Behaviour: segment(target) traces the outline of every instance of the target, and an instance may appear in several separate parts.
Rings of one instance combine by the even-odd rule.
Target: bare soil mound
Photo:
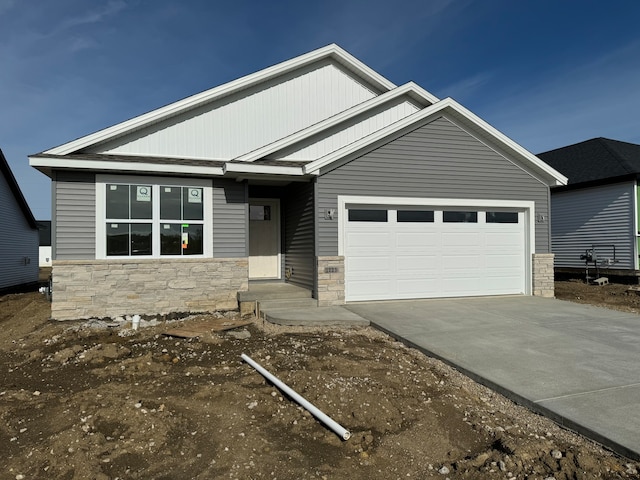
[[[112,325],[102,322],[49,322],[49,305],[41,294],[29,293],[0,297],[0,478],[15,479],[190,479],[194,478],[291,479],[321,478],[384,479],[428,478],[475,479],[609,479],[638,478],[639,464],[616,456],[493,393],[440,362],[423,355],[370,328],[346,329],[281,328],[255,321],[249,326],[221,333],[209,332],[192,339],[165,335],[173,329],[201,325],[214,319],[203,316],[131,330],[128,324]],[[344,442],[240,359],[244,352],[353,433],[349,440]]]

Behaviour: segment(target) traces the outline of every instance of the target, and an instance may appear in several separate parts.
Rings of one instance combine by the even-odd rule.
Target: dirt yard
[[[609,479],[638,478],[639,463],[618,457],[489,391],[441,363],[408,348],[373,329],[320,329],[280,328],[254,320],[250,325],[218,333],[207,331],[198,338],[180,338],[167,334],[186,327],[193,329],[210,321],[227,322],[234,318],[197,317],[154,325],[144,322],[139,330],[130,330],[130,322],[51,322],[45,297],[37,293],[0,296],[0,479],[207,479],[230,478],[253,479],[427,479]],[[557,284],[559,298],[629,309],[640,308],[640,298],[620,286],[592,287],[575,282]],[[280,392],[240,358],[244,352],[352,432],[352,437],[345,442]]]

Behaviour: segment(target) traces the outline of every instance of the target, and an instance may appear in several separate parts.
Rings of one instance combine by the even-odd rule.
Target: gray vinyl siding
[[[4,175],[0,172],[0,289],[38,282],[38,261],[39,239],[38,230],[31,227],[14,195]]]
[[[291,268],[293,273],[288,282],[312,290],[315,282],[315,249],[314,210],[314,183],[305,183],[303,184],[294,184],[288,188],[288,195],[284,203],[284,223],[284,238],[285,268]]]
[[[579,257],[594,244],[613,244],[616,248],[616,257],[619,262],[612,268],[635,269],[634,251],[635,234],[634,229],[635,222],[634,217],[635,182],[624,182],[616,184],[552,193],[552,248],[555,258],[555,267],[567,267],[584,268],[585,264]],[[596,251],[606,257],[611,257],[611,249],[601,248]]]
[[[336,255],[338,250],[338,220],[324,220],[324,211],[328,208],[337,208],[337,195],[356,195],[402,197],[412,197],[535,201],[535,213],[545,215],[545,222],[536,224],[535,241],[536,253],[548,253],[550,248],[549,218],[549,188],[539,180],[502,156],[447,119],[441,117],[362,156],[320,176],[318,183],[318,256]]]
[[[235,258],[248,256],[248,196],[246,184],[226,179],[215,179],[213,185],[213,256],[219,258]]]
[[[96,222],[95,187],[95,174],[91,173],[69,172],[56,172],[53,187],[54,204],[53,217],[53,250],[52,254],[54,260],[74,260],[95,259],[96,234],[95,227]]]

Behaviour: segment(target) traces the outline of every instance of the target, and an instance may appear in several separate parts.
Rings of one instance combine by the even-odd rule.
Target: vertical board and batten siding
[[[54,249],[53,260],[75,260],[96,259],[96,236],[95,225],[96,221],[95,186],[95,174],[91,173],[69,172],[56,172],[53,185],[54,191],[54,216],[52,225],[55,226],[53,243]]]
[[[157,124],[87,150],[93,153],[169,156],[188,158],[232,159],[280,139],[372,98],[377,94],[348,74],[343,67],[329,60],[325,60],[227,96]]]
[[[315,240],[314,217],[314,184],[310,183],[293,184],[288,187],[288,194],[284,202],[284,238],[285,268],[291,268],[293,273],[287,282],[312,290],[315,282]]]
[[[213,184],[213,256],[217,258],[235,258],[248,256],[248,196],[246,184],[227,179],[214,179]]]
[[[615,184],[568,191],[552,192],[551,203],[552,233],[552,250],[555,255],[555,267],[585,268],[585,262],[579,258],[593,245],[615,244],[617,262],[612,268],[635,269],[634,248],[635,237],[634,226],[635,181]],[[607,248],[599,248],[596,253],[610,259],[613,251]]]
[[[549,207],[549,187],[478,140],[444,117],[440,117],[432,122],[419,128],[335,169],[321,175],[318,180],[318,256],[338,255],[338,220],[324,220],[323,212],[328,208],[337,208],[337,195],[477,199],[535,201],[536,214],[544,214],[548,219]],[[549,253],[549,221],[536,225],[535,240],[536,253]]]
[[[0,172],[0,289],[38,282],[39,231],[31,226],[25,216],[4,175]],[[29,263],[24,264],[27,257]]]
[[[358,140],[393,123],[414,113],[421,109],[407,100],[400,99],[373,111],[367,111],[365,115],[360,116],[345,125],[341,124],[336,130],[330,129],[323,132],[302,143],[302,146],[297,145],[290,150],[286,149],[277,155],[269,158],[291,161],[301,161],[314,160],[324,156],[342,147]]]

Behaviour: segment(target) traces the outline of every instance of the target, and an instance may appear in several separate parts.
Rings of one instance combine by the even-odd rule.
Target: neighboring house
[[[585,272],[585,260],[579,257],[586,255],[587,250],[595,250],[596,262],[610,275],[640,275],[638,259],[640,237],[638,181],[640,177],[640,145],[603,138],[595,138],[583,142],[542,153],[537,156],[569,178],[569,185],[552,188],[552,250],[555,255],[555,267],[558,272]]]
[[[51,240],[51,221],[37,221],[38,228],[39,232],[39,267],[52,267],[51,255],[52,257]]]
[[[4,155],[0,149],[0,291],[31,285],[36,285],[38,281],[38,231],[36,222],[28,205],[20,189]]]
[[[319,305],[337,305],[352,301],[505,294],[554,295],[548,214],[549,186],[566,184],[566,178],[451,99],[440,100],[411,82],[398,87],[334,44],[29,157],[31,164],[53,180],[53,317],[60,319],[142,313],[193,312],[237,308],[237,294],[255,280],[285,281],[311,290]]]

